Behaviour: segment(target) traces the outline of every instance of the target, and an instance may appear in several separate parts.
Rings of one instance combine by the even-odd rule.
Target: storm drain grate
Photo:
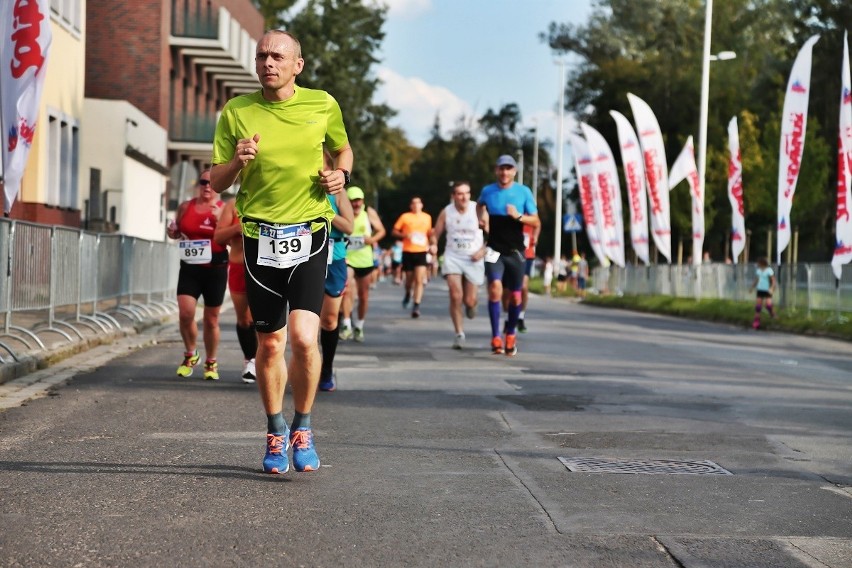
[[[599,473],[648,474],[729,475],[733,474],[712,461],[645,460],[624,460],[608,458],[588,457],[580,457],[570,458],[561,457],[557,458],[572,472]]]

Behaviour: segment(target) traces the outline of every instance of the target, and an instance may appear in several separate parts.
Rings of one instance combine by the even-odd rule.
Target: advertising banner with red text
[[[850,202],[852,202],[852,80],[850,80],[850,65],[847,33],[844,37],[844,48],[841,79],[841,92],[839,126],[838,155],[837,203],[836,218],[836,245],[831,265],[836,278],[840,279],[842,275],[842,265],[852,261],[852,219],[850,219]]]
[[[587,142],[589,153],[592,158],[592,167],[598,187],[598,196],[600,203],[601,216],[598,225],[601,229],[601,238],[605,254],[612,262],[621,267],[625,267],[624,230],[620,187],[615,160],[609,145],[601,134],[595,129],[585,123],[581,123],[581,128]]]
[[[788,82],[781,119],[781,129],[779,163],[777,229],[777,262],[781,263],[781,254],[788,247],[791,237],[790,215],[804,148],[807,120],[811,73],[812,47],[820,37],[816,35],[809,38],[796,57]]]
[[[3,36],[0,45],[0,103],[2,107],[2,160],[5,195],[4,212],[9,213],[18,193],[35,131],[46,70],[47,55],[52,38],[49,5],[48,0],[3,0],[0,10],[0,28]]]
[[[739,256],[745,248],[745,241],[746,237],[745,226],[743,193],[742,172],[742,165],[739,142],[737,118],[733,117],[729,123],[728,128],[729,163],[728,172],[728,196],[732,207],[731,246],[733,264],[737,264]]]
[[[701,265],[703,254],[703,245],[705,228],[704,209],[704,194],[696,163],[692,136],[689,136],[685,145],[672,167],[669,177],[670,188],[673,188],[683,180],[687,180],[692,198],[691,202],[692,222],[692,265]]]
[[[669,195],[669,186],[667,178],[668,169],[663,138],[659,124],[650,106],[640,98],[628,92],[628,97],[642,150],[645,169],[650,210],[651,232],[658,251],[671,263],[671,229]]]
[[[602,265],[606,265],[607,260],[602,247],[595,206],[597,186],[591,166],[592,160],[585,139],[575,134],[569,134],[578,182],[582,212],[588,238],[594,254]]]
[[[636,134],[628,119],[622,114],[616,111],[609,111],[616,123],[630,210],[630,230],[632,246],[638,258],[646,265],[650,265],[647,202],[642,152]]]

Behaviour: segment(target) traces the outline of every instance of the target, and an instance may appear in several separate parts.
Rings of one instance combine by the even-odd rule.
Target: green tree
[[[295,5],[298,0],[254,0],[254,3],[264,17],[265,29],[277,29],[281,28],[287,13]]]
[[[817,28],[837,26],[844,16],[849,23],[849,3],[835,0],[715,0],[713,16],[713,51],[731,50],[737,52],[737,59],[711,64],[706,186],[706,241],[714,257],[720,259],[728,240],[730,207],[727,203],[727,125],[732,116],[749,117],[740,124],[753,130],[745,137],[741,131],[746,207],[752,202],[760,206],[749,212],[746,225],[767,231],[774,226],[777,203],[778,123],[787,79],[794,57],[805,38]],[[625,93],[632,92],[643,98],[656,112],[666,143],[667,158],[671,164],[690,133],[697,138],[705,5],[704,0],[600,0],[585,26],[553,23],[543,37],[557,53],[572,53],[581,60],[566,84],[566,107],[601,131],[614,148],[617,137],[607,111],[613,108],[631,116]],[[808,231],[801,234],[801,258],[820,248],[810,240],[829,238],[824,230],[813,229],[823,215],[804,211],[804,207],[827,207],[821,196],[830,184],[826,175],[834,158],[829,148],[835,138],[819,133],[826,118],[817,112],[819,96],[811,100],[813,123],[809,123],[804,161],[793,213],[807,219]],[[690,237],[689,192],[677,190],[672,193],[673,242]],[[830,79],[814,67],[812,84],[819,86]],[[836,123],[838,93],[835,88],[831,93]],[[831,81],[840,71],[838,54]]]
[[[388,105],[374,103],[374,97],[380,83],[373,70],[378,61],[378,52],[384,37],[383,29],[387,8],[380,5],[366,4],[359,0],[308,0],[301,10],[291,16],[288,10],[294,6],[293,0],[258,0],[269,27],[285,29],[293,33],[301,43],[305,66],[297,81],[299,85],[328,91],[340,104],[355,157],[352,181],[364,189],[369,203],[378,204],[380,194],[394,189],[391,167],[399,165],[399,157],[412,154],[414,150],[399,130],[391,128],[388,123],[396,113]]]

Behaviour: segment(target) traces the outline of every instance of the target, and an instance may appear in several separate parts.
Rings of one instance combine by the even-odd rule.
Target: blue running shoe
[[[319,390],[326,392],[332,392],[336,390],[336,381],[335,383],[336,376],[333,370],[327,375],[321,375],[319,385]]]
[[[318,470],[320,466],[320,461],[314,446],[312,432],[309,428],[297,428],[290,436],[290,442],[293,448],[293,463],[294,467],[297,472],[309,472]]]
[[[287,453],[290,444],[289,440],[290,434],[288,430],[281,434],[273,433],[267,433],[267,444],[266,453],[263,462],[263,472],[273,474],[283,474],[289,472],[289,463]]]

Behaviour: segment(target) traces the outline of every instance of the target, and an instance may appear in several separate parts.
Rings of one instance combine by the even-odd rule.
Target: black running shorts
[[[402,265],[403,271],[409,271],[414,270],[415,267],[420,266],[428,266],[427,257],[427,252],[403,252]]]
[[[181,262],[180,267],[177,286],[177,295],[187,295],[197,299],[203,297],[204,307],[220,307],[223,303],[227,285],[228,269],[228,264],[208,265],[194,265]]]
[[[485,271],[488,283],[498,280],[502,282],[504,289],[514,292],[522,290],[525,262],[525,260],[519,251],[513,251],[507,254],[501,254],[496,260],[496,262],[485,262]]]
[[[258,249],[258,240],[244,236],[244,249],[246,269],[247,298],[257,331],[263,333],[270,333],[282,329],[287,323],[287,314],[294,310],[306,310],[319,315],[322,307],[328,256],[328,243],[327,228],[312,233],[310,258],[294,267],[280,268],[257,265]]]

